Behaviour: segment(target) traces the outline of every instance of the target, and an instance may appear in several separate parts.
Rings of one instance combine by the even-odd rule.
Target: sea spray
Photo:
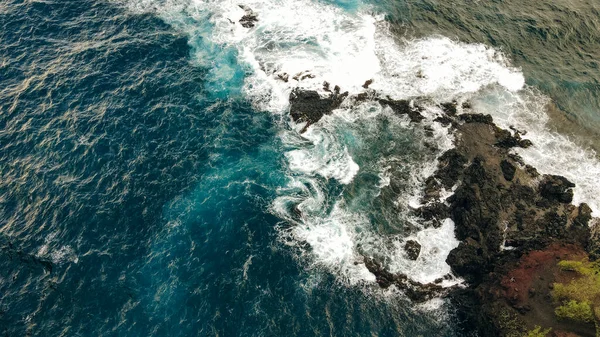
[[[348,10],[327,3],[306,1],[244,2],[259,17],[253,28],[243,27],[239,22],[245,10],[232,1],[210,2],[193,1],[153,2],[131,2],[132,8],[157,11],[170,22],[191,35],[192,47],[198,33],[195,28],[199,17],[208,19],[211,31],[201,33],[202,40],[210,41],[216,49],[229,52],[212,55],[201,54],[203,59],[222,64],[218,57],[238,55],[233,66],[246,72],[240,90],[258,109],[283,116],[281,138],[287,148],[286,156],[290,171],[290,188],[282,189],[272,208],[274,213],[298,227],[286,228],[284,237],[307,242],[311,248],[311,263],[328,267],[343,280],[373,282],[373,277],[357,266],[362,255],[379,255],[392,270],[408,274],[416,280],[427,281],[449,272],[444,257],[452,246],[440,245],[438,253],[419,259],[420,267],[407,261],[397,247],[409,236],[419,238],[419,233],[427,233],[420,221],[410,215],[411,209],[419,206],[424,179],[435,170],[437,157],[448,148],[453,138],[448,131],[432,121],[439,111],[436,104],[459,101],[458,112],[462,112],[461,104],[470,102],[476,112],[492,114],[502,127],[514,126],[529,133],[525,136],[533,141],[534,147],[516,151],[541,171],[565,175],[576,181],[575,201],[586,201],[597,211],[593,196],[599,164],[594,157],[545,127],[544,98],[524,84],[524,77],[520,70],[512,67],[500,51],[482,44],[466,44],[439,36],[413,40],[393,37],[383,16],[371,14],[374,8],[364,4]],[[417,128],[378,104],[344,105],[299,135],[302,128],[285,125],[289,94],[294,87],[326,94],[325,82],[353,95],[363,92],[366,81],[370,82],[369,88],[381,96],[396,99],[418,99],[424,101],[426,121],[421,122],[435,131],[435,138],[427,141],[434,150],[427,152],[423,134],[411,129]],[[395,200],[383,209],[371,208],[384,195]],[[365,182],[370,173],[380,178],[369,187],[359,186],[355,179]],[[240,72],[227,70],[215,74],[217,79],[227,80]],[[450,223],[446,223],[441,231],[449,242],[454,242]],[[312,181],[301,193],[285,194],[297,190],[301,180]],[[393,136],[386,138],[388,125],[394,125]],[[390,194],[390,181],[396,179],[396,190]],[[396,144],[410,139],[401,150]],[[378,135],[378,140],[371,139],[365,134]],[[366,143],[376,141],[376,148]],[[566,155],[556,157],[556,150]],[[361,200],[358,210],[354,200]],[[421,268],[423,273],[415,273],[416,268]]]

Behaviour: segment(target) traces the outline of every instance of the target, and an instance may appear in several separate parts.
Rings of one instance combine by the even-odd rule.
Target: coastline
[[[466,333],[477,333],[482,336],[523,336],[539,327],[552,329],[557,337],[562,333],[578,333],[570,336],[594,336],[594,325],[581,325],[553,317],[556,301],[552,297],[552,284],[568,278],[568,273],[557,267],[557,261],[577,259],[595,259],[598,251],[598,241],[591,239],[594,221],[590,207],[585,203],[572,205],[574,184],[562,176],[541,174],[511,149],[532,147],[532,142],[525,138],[527,130],[506,130],[497,126],[490,115],[470,113],[470,103],[464,102],[459,115],[456,102],[439,105],[443,113],[433,120],[447,127],[455,137],[454,148],[443,153],[438,160],[438,169],[426,180],[420,207],[413,212],[431,226],[440,226],[442,221],[449,218],[454,222],[456,238],[460,241],[459,246],[451,251],[446,260],[451,267],[454,275],[465,280],[463,286],[442,287],[443,278],[427,284],[412,281],[408,275],[390,273],[376,257],[364,256],[364,262],[368,270],[375,275],[380,287],[387,288],[393,285],[404,292],[413,302],[423,302],[436,297],[446,297],[455,309],[454,318],[459,329]],[[337,88],[328,96],[321,96],[316,92],[296,90],[290,95],[291,117],[296,123],[305,123],[301,133],[323,116],[332,112],[348,95]],[[407,115],[414,127],[423,127],[419,99],[394,101],[381,98],[369,90],[367,81],[364,94],[348,97],[355,101],[372,100],[389,107],[398,115]],[[420,245],[416,242],[405,246],[406,253],[418,256]],[[451,189],[453,194],[446,199],[440,196]]]

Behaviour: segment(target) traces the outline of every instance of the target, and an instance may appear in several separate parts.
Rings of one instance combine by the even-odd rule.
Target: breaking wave
[[[439,103],[456,101],[462,113],[461,103],[468,101],[475,112],[492,115],[500,127],[513,127],[525,131],[534,144],[531,148],[514,150],[542,173],[561,174],[577,183],[574,202],[587,202],[597,215],[600,205],[593,192],[597,189],[600,166],[595,154],[579,147],[566,137],[551,131],[545,110],[549,99],[525,84],[523,72],[511,66],[501,51],[481,44],[466,44],[439,36],[417,39],[393,36],[384,18],[373,5],[357,2],[291,1],[245,1],[242,7],[237,1],[159,1],[143,0],[127,3],[131,10],[157,13],[173,26],[189,34],[194,61],[211,71],[208,86],[214,94],[250,100],[256,109],[280,116],[280,138],[284,145],[288,169],[288,181],[272,204],[272,211],[285,222],[280,227],[281,240],[294,247],[303,261],[314,268],[324,268],[337,275],[346,284],[373,283],[375,279],[362,262],[364,256],[378,256],[390,271],[406,274],[415,281],[429,282],[452,273],[445,262],[448,252],[459,244],[454,237],[452,220],[446,219],[440,228],[429,228],[410,211],[419,206],[424,180],[435,171],[438,156],[452,146],[453,136],[433,119],[441,113]],[[425,108],[423,125],[432,132],[427,134],[376,102],[355,102],[348,100],[332,113],[311,126],[304,132],[287,117],[290,93],[295,88],[314,90],[325,96],[324,82],[349,92],[350,96],[363,92],[366,80],[372,81],[369,88],[381,96],[396,99],[418,99]],[[418,240],[423,251],[416,261],[409,260],[401,247],[409,239]],[[257,17],[250,27],[239,22],[248,14]],[[461,281],[450,277],[449,285]]]

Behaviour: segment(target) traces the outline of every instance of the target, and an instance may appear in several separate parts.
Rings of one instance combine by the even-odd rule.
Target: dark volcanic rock
[[[240,24],[245,28],[250,28],[254,27],[256,22],[258,22],[258,16],[253,10],[248,7],[244,5],[239,5],[239,7],[243,9],[245,11],[245,15],[239,20]]]
[[[513,128],[513,132],[497,127],[489,115],[471,114],[453,115],[452,105],[446,105],[446,114],[435,120],[445,125],[452,125],[451,130],[456,133],[455,148],[445,153],[439,158],[437,171],[425,181],[423,202],[428,202],[414,213],[427,221],[448,217],[455,223],[455,236],[461,243],[450,252],[446,260],[455,274],[468,281],[468,288],[464,292],[457,290],[450,295],[451,302],[457,306],[459,325],[469,332],[480,331],[482,336],[500,336],[505,330],[505,324],[520,315],[536,315],[535,310],[529,311],[527,303],[516,306],[509,298],[503,298],[504,290],[497,287],[501,280],[511,283],[503,278],[515,265],[522,255],[528,252],[542,250],[552,245],[572,245],[576,247],[587,247],[591,258],[600,258],[600,225],[590,229],[589,224],[592,220],[591,209],[585,203],[577,207],[569,203],[573,200],[573,184],[563,177],[545,175],[538,184],[539,174],[536,169],[526,164],[522,158],[509,152],[511,148],[532,146],[531,141],[520,138],[525,132]],[[446,200],[448,205],[437,202],[442,188],[449,189],[456,185],[455,193]],[[530,294],[529,286],[522,289],[508,288],[512,292]]]
[[[416,302],[424,302],[433,298],[440,296],[448,291],[448,289],[434,283],[422,284],[418,282],[410,280],[405,274],[393,274],[388,271],[378,262],[374,259],[365,257],[364,262],[368,270],[376,276],[377,283],[383,288],[387,288],[394,285],[405,293],[410,299]]]
[[[493,119],[491,115],[475,114],[462,114],[457,117],[461,120],[466,123],[478,123],[489,124],[493,124]]]
[[[443,125],[443,126],[447,126],[453,123],[453,119],[447,116],[441,116],[436,118],[435,117],[434,121],[439,123]]]
[[[486,308],[482,308],[481,297],[477,291],[469,288],[463,289],[458,288],[448,295],[449,302],[459,310],[454,310],[452,318],[458,329],[457,334],[460,336],[476,336],[495,337],[500,335],[498,327],[494,323],[487,311]]]
[[[521,139],[520,134],[516,132],[514,136],[510,131],[502,129],[496,127],[496,135],[497,141],[495,145],[498,147],[507,149],[509,148],[518,147],[527,148],[533,145],[531,141],[526,139]]]
[[[592,219],[592,209],[586,203],[582,203],[578,208],[578,212],[576,217],[574,221],[574,225],[579,226],[588,226],[589,221]]]
[[[542,196],[549,200],[557,201],[563,203],[568,203],[572,202],[573,196],[573,192],[572,188],[576,185],[561,176],[551,175],[545,175],[543,179],[540,183],[539,189]]]
[[[339,107],[341,103],[348,95],[348,93],[339,94],[339,87],[336,86],[335,92],[325,97],[321,97],[318,92],[309,90],[294,89],[291,93],[289,98],[290,104],[290,112],[292,119],[296,122],[306,122],[304,129],[300,132],[304,132],[310,125],[315,123],[321,119],[324,114],[329,114],[333,110]]]
[[[458,247],[451,251],[446,260],[446,261],[452,268],[455,272],[467,278],[468,281],[475,281],[480,280],[483,274],[485,274],[488,269],[488,257],[484,255],[484,250],[478,242],[472,239],[468,239],[460,243]]]
[[[505,159],[501,161],[500,165],[504,178],[509,181],[512,181],[514,177],[516,171],[516,167],[510,162]]]
[[[378,99],[379,103],[383,106],[388,106],[397,114],[401,115],[405,114],[408,115],[412,122],[419,122],[425,118],[419,112],[420,108],[416,107],[411,107],[410,101],[404,100]]]
[[[287,83],[289,80],[289,74],[288,74],[284,72],[285,73],[281,73],[277,75],[279,79]]]
[[[453,269],[461,275],[477,279],[491,267],[488,263],[494,254],[498,252],[503,239],[498,221],[500,211],[502,206],[500,202],[502,199],[500,191],[495,185],[492,177],[486,170],[483,157],[476,157],[464,173],[463,182],[455,192],[455,194],[448,199],[451,204],[451,217],[455,224],[455,233],[458,239],[463,241],[448,257],[447,262]]]
[[[450,102],[446,103],[442,103],[441,106],[442,110],[448,115],[451,116],[455,116],[457,113],[457,103],[455,102]]]
[[[449,189],[453,187],[464,170],[464,167],[468,160],[465,156],[461,154],[455,149],[452,149],[447,151],[439,158],[438,163],[438,170],[434,176],[439,180],[446,189]]]
[[[421,250],[421,246],[417,241],[413,240],[408,240],[405,244],[404,249],[407,254],[408,258],[411,260],[417,260]]]
[[[423,206],[416,210],[417,215],[418,215],[427,221],[432,220],[440,220],[448,218],[450,215],[450,210],[448,206],[443,203],[439,202],[433,202]]]

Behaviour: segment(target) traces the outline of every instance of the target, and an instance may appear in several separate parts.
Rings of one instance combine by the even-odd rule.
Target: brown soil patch
[[[593,324],[584,324],[558,320],[553,313],[556,305],[553,301],[551,293],[554,282],[568,282],[576,276],[571,272],[563,271],[557,265],[560,260],[581,260],[587,258],[587,253],[579,245],[554,243],[543,250],[533,251],[523,255],[511,270],[500,281],[500,294],[508,304],[519,311],[521,318],[530,329],[537,325],[547,328],[551,327],[554,336],[572,336],[591,337],[595,336],[595,328]]]

